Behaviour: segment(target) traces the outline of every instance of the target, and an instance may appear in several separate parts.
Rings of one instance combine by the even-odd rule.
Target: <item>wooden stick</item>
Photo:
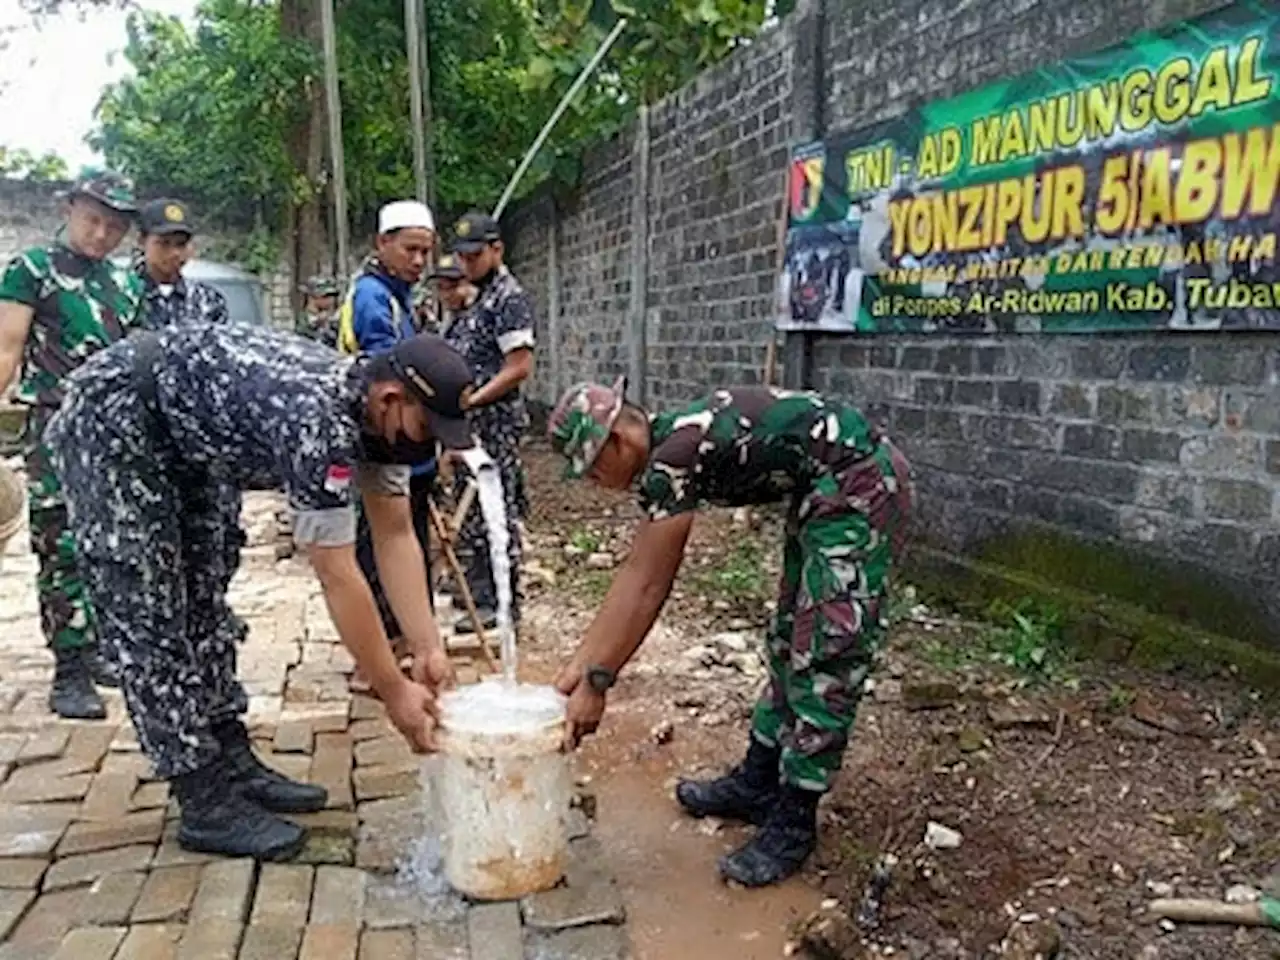
[[[452,535],[451,540],[456,538],[461,529],[463,523],[475,500],[478,490],[477,483],[472,479],[468,484],[459,500],[451,520]]]
[[[1280,924],[1271,918],[1264,906],[1269,903],[1271,913],[1280,917],[1280,901],[1268,898],[1256,903],[1242,904],[1231,904],[1209,899],[1158,899],[1149,905],[1149,911],[1156,919],[1168,919],[1175,922],[1217,924],[1240,926],[1270,926],[1280,928]]]
[[[493,656],[483,624],[466,580],[465,574],[452,548],[452,544],[446,535],[445,522],[434,502],[428,502],[429,515],[432,526],[441,542],[443,551],[479,640],[483,656],[492,672],[501,672]]]

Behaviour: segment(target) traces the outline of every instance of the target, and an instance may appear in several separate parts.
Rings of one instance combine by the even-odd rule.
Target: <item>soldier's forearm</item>
[[[376,692],[385,700],[403,679],[382,625],[372,593],[355,559],[353,550],[349,569],[340,564],[316,565],[328,608],[340,638]]]
[[[480,407],[492,404],[520,386],[531,374],[533,369],[532,350],[521,350],[509,355],[502,369],[491,379],[476,390],[471,399],[472,406]]]
[[[375,558],[380,578],[390,605],[401,627],[405,640],[414,651],[423,653],[442,648],[442,643],[429,601],[425,563],[418,540],[410,527],[387,536],[375,538],[374,545]]]

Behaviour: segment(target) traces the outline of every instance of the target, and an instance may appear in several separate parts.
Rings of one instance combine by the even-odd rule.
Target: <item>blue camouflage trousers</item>
[[[199,769],[215,759],[220,750],[212,728],[247,710],[247,698],[236,676],[236,646],[245,632],[225,599],[243,541],[238,520],[241,499],[238,486],[218,476],[213,463],[194,463],[180,456],[165,436],[160,415],[139,394],[132,381],[131,354],[126,351],[72,382],[62,407],[45,434],[60,476],[90,599],[97,614],[99,643],[120,662],[125,700],[142,749],[161,777],[169,778]]]

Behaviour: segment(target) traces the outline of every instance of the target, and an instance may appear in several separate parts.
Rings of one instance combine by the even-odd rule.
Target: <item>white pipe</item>
[[[624,30],[628,22],[626,18],[621,18],[568,90],[524,157],[504,191],[492,215],[495,220],[500,218],[521,179],[558,121],[582,87]]]

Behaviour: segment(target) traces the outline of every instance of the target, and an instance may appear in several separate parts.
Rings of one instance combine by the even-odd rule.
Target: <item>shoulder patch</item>
[[[354,472],[353,468],[348,465],[335,465],[330,466],[326,473],[324,485],[326,491],[336,494],[344,493],[350,486]]]

